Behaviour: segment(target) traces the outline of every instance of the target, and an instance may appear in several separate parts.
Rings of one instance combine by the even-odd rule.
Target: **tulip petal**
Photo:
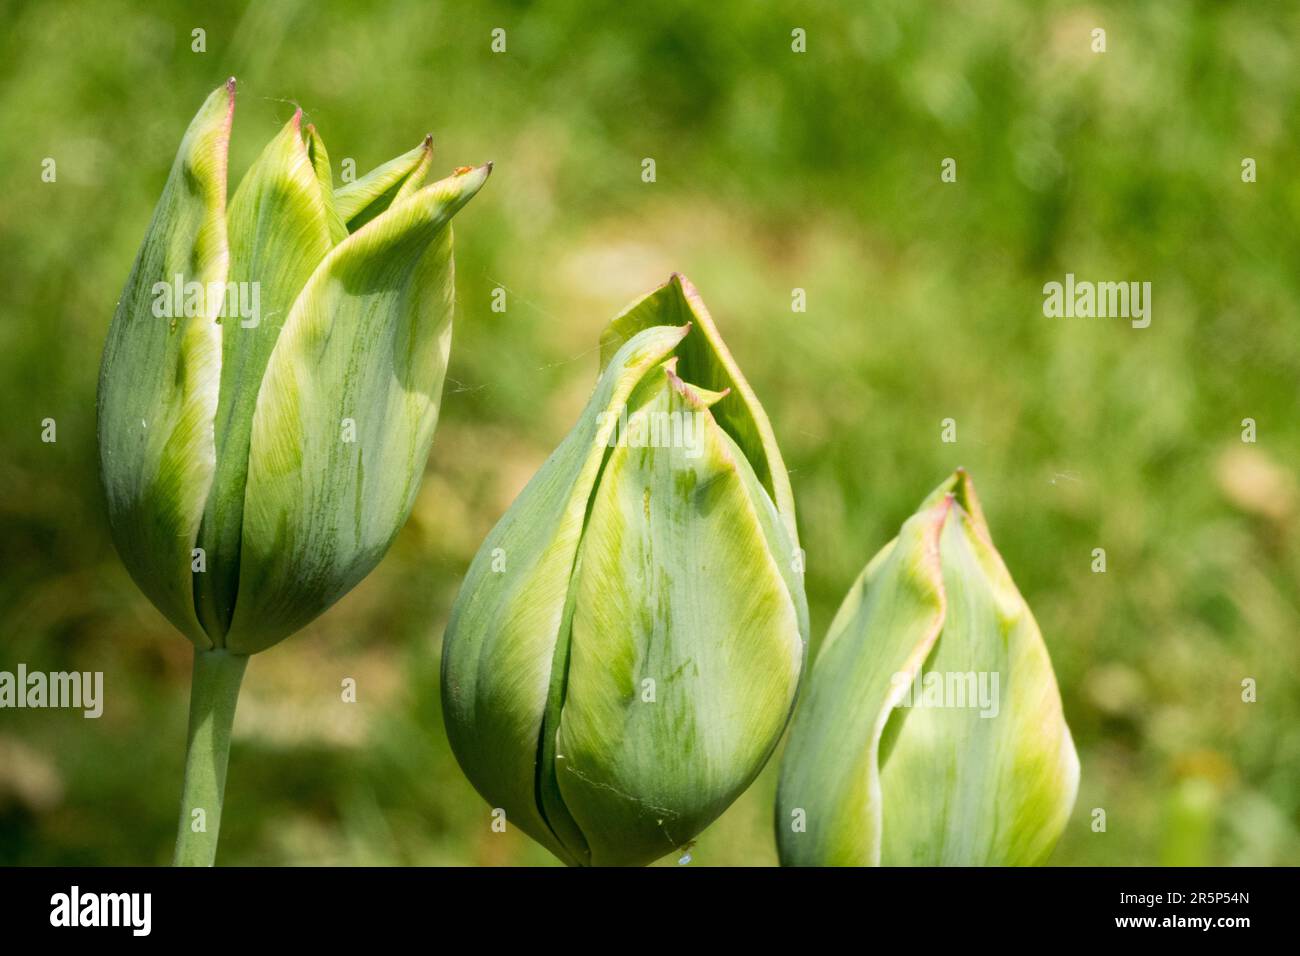
[[[901,688],[895,688],[892,675],[919,667],[942,626],[944,602],[938,555],[938,539],[949,504],[946,499],[906,521],[899,534],[864,570],[831,624],[796,713],[783,758],[777,806],[777,833],[782,862],[788,865],[868,865],[879,861],[880,806],[876,756],[881,733]],[[807,830],[791,825],[801,819]]]
[[[314,125],[309,124],[306,129],[306,137],[308,153],[319,184],[322,201],[326,209],[331,245],[335,245],[348,236],[348,230],[335,205],[332,170],[330,160],[324,143]]]
[[[562,699],[562,685],[552,680],[564,672],[556,653],[568,645],[557,640],[565,627],[568,587],[592,493],[621,410],[643,378],[668,357],[690,328],[653,327],[631,338],[608,362],[579,421],[493,529],[470,566],[450,618],[443,643],[442,692],[444,718],[451,746],[476,788],[493,807],[505,808],[508,819],[568,863],[586,862],[585,846],[561,810],[550,821],[538,805],[540,740],[548,704]]]
[[[354,232],[394,204],[409,181],[416,189],[420,188],[429,165],[432,151],[432,137],[430,133],[417,147],[381,165],[354,182],[343,185],[333,193],[335,208],[350,232]]]
[[[960,471],[937,489],[863,572],[832,623],[792,727],[783,762],[778,795],[777,830],[781,861],[788,865],[1028,865],[1042,862],[1055,844],[1073,804],[1078,778],[1078,763],[1043,640],[1029,610],[993,546],[970,479]],[[950,689],[937,702],[925,696],[931,686]]]
[[[431,133],[421,145],[421,153],[420,158],[416,165],[399,185],[389,205],[395,204],[409,197],[423,187],[429,170],[431,168],[433,154]],[[377,204],[372,204],[371,209],[376,209]]]
[[[697,290],[684,276],[675,273],[668,283],[634,303],[612,320],[601,339],[602,362],[606,360],[629,338],[644,328],[657,325],[679,325],[689,322],[698,328],[700,334],[690,336],[678,351],[680,362],[678,373],[682,378],[708,390],[731,393],[712,410],[716,421],[737,443],[780,512],[792,541],[798,542],[793,496],[787,472],[769,419],[724,342]]]
[[[913,705],[893,712],[885,734],[895,741],[880,769],[881,801],[884,811],[880,860],[883,865],[1039,865],[1049,856],[1065,825],[1076,796],[1079,769],[1052,668],[1037,624],[994,548],[971,515],[958,506],[945,526],[940,546],[948,608],[942,635],[925,663],[927,687],[932,675],[944,682],[947,696],[942,707]]]
[[[194,596],[199,618],[216,645],[221,647],[233,616],[239,580],[239,563],[250,435],[259,389],[273,350],[296,297],[332,246],[327,208],[301,131],[299,110],[263,151],[235,192],[229,207],[230,265],[225,314],[221,321],[222,355],[220,397],[215,424],[217,466],[198,541],[207,553],[207,571],[194,576]]]
[[[555,766],[565,806],[589,843],[593,865],[643,865],[687,843],[716,817],[752,782],[778,741],[793,704],[803,657],[800,615],[779,563],[790,564],[794,552],[773,504],[755,482],[761,501],[751,497],[743,453],[686,385],[667,370],[667,386],[639,412],[668,422],[694,419],[697,439],[644,448],[621,445],[612,451],[596,491],[577,570],[565,700],[560,722]]]
[[[214,322],[221,307],[220,297],[205,294],[212,284],[225,282],[228,262],[225,214],[227,152],[234,105],[234,80],[211,94],[188,128],[110,327],[101,367],[97,407],[101,469],[113,538],[127,568],[141,589],[177,628],[204,650],[212,645],[195,616],[192,594],[191,557],[213,475],[216,456],[213,429],[221,370],[220,328]],[[160,289],[172,284],[177,274],[205,289],[199,314],[171,317],[154,315]]]
[[[412,508],[434,433],[450,344],[453,294],[451,217],[480,189],[490,170],[487,165],[433,184],[396,205],[333,249],[317,269],[293,306],[267,366],[253,417],[243,521],[239,596],[226,646],[239,653],[254,653],[299,629],[348,591],[378,563]]]

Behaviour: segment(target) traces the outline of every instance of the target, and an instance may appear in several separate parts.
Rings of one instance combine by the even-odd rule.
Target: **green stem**
[[[232,727],[240,686],[248,658],[219,649],[205,651],[196,649],[192,679],[186,764],[177,840],[173,864],[177,866],[212,866],[215,860]]]

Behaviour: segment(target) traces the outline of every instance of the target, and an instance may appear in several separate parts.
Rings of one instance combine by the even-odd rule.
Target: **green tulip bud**
[[[692,286],[678,275],[614,319],[602,338],[602,373],[577,424],[491,532],[467,573],[445,634],[442,664],[443,711],[452,748],[470,780],[493,807],[568,864],[643,865],[687,844],[746,788],[768,759],[787,723],[801,672],[808,633],[792,493],[769,422]]]
[[[776,825],[780,858],[785,865],[1032,865],[1044,862],[1062,832],[1076,797],[1079,765],[1044,642],[1031,613],[995,549],[969,477],[960,470],[934,492],[862,572],[829,628],[782,758]]]
[[[112,534],[130,573],[162,612],[199,647],[249,654],[266,648],[304,626],[348,591],[379,561],[412,506],[435,428],[450,342],[452,303],[451,216],[474,195],[489,174],[487,165],[420,188],[429,161],[430,141],[352,184],[333,190],[328,156],[313,127],[302,128],[300,110],[262,152],[226,205],[227,149],[234,106],[234,80],[208,98],[186,134],[110,328],[99,380],[99,445]]]
[[[232,711],[244,660],[302,628],[357,584],[379,561],[412,508],[436,424],[450,343],[453,295],[451,218],[483,185],[491,166],[469,169],[424,187],[431,141],[335,191],[324,143],[298,110],[260,155],[227,203],[228,146],[234,110],[234,79],[208,97],[184,137],[111,324],[101,367],[97,408],[101,470],[113,539],[131,576],[159,609],[197,648],[193,704]]]

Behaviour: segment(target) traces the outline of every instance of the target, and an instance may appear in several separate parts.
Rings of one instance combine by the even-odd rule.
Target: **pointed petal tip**
[[[708,390],[684,381],[677,373],[678,356],[674,356],[668,361],[663,363],[662,367],[671,388],[696,411],[703,411],[709,409],[727,396],[731,391],[730,387],[717,391]]]
[[[670,275],[669,285],[675,285],[684,297],[690,301],[695,308],[704,309],[702,298],[697,288],[689,278],[682,272],[675,271]]]
[[[954,473],[954,482],[953,493],[957,496],[959,505],[963,511],[971,517],[978,532],[992,548],[991,536],[979,497],[976,491],[973,479],[965,467],[959,466]]]
[[[460,177],[472,174],[481,174],[483,181],[491,174],[494,164],[490,161],[478,166],[460,166],[455,168],[452,175],[455,177]]]
[[[235,106],[235,77],[230,77],[223,84],[212,91],[205,100],[204,109],[213,111],[224,109],[232,118]]]
[[[937,552],[940,534],[955,506],[959,511],[961,507],[956,491],[947,490],[929,508],[922,512],[928,521],[933,533],[933,539],[927,543]]]

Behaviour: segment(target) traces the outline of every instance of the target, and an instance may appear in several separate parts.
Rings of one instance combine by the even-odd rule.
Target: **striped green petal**
[[[195,315],[157,315],[154,308],[180,275],[182,283],[199,283],[205,291],[226,281],[228,255],[225,218],[227,154],[234,103],[234,80],[210,95],[187,130],[109,329],[101,367],[97,410],[101,471],[113,537],[124,563],[141,589],[174,625],[202,649],[212,645],[194,613],[191,573],[192,554],[214,473],[216,454],[213,428],[221,370],[220,296],[201,295]]]
[[[242,180],[231,201],[228,216],[230,251],[229,286],[221,325],[222,351],[221,384],[215,427],[217,466],[198,541],[206,552],[206,572],[194,574],[194,593],[199,619],[216,645],[222,646],[234,612],[238,588],[241,541],[250,436],[260,388],[270,357],[296,298],[332,246],[329,211],[302,133],[300,109],[266,148]]]
[[[326,210],[331,241],[331,246],[340,242],[349,234],[346,225],[339,213],[335,204],[332,169],[329,156],[324,143],[314,125],[310,124],[306,128],[306,140],[308,152],[320,188],[322,200]]]
[[[343,185],[334,191],[334,205],[338,214],[346,224],[349,232],[354,232],[387,209],[401,198],[405,198],[421,187],[431,163],[432,149],[432,136],[428,135],[417,147],[381,165],[354,182]]]
[[[1064,827],[1077,791],[1078,763],[1045,646],[1034,619],[996,551],[969,478],[960,471],[936,490],[890,544],[870,563],[837,614],[815,666],[783,759],[777,814],[778,845],[783,863],[810,865],[1031,865],[1045,861]]]
[[[253,415],[243,519],[238,601],[225,646],[240,654],[265,648],[305,625],[360,581],[382,557],[412,507],[436,426],[450,344],[453,298],[451,217],[479,190],[491,169],[487,165],[440,181],[395,204],[330,251],[294,302],[270,357]]]
[[[722,430],[696,392],[665,367],[656,394],[634,413],[628,429],[663,427],[695,431],[692,439],[640,447],[620,443],[610,454],[595,495],[576,573],[567,676],[554,767],[565,808],[581,833],[595,865],[644,865],[688,843],[729,805],[761,769],[785,726],[798,684],[804,645],[799,612],[781,567],[793,565],[793,547],[776,510],[735,441]]]
[[[442,695],[444,718],[451,745],[472,783],[492,806],[505,809],[508,819],[569,863],[582,862],[553,831],[537,802],[539,747],[552,684],[553,663],[566,617],[566,598],[588,506],[619,413],[643,378],[669,355],[690,329],[654,326],[633,337],[610,359],[579,421],[488,536],[467,572],[445,632],[442,663]]]
[[[601,340],[602,363],[628,339],[645,327],[662,324],[679,325],[689,323],[698,328],[699,334],[690,336],[679,351],[678,375],[699,387],[728,395],[712,411],[717,422],[737,443],[780,512],[792,541],[798,543],[793,496],[787,472],[770,423],[756,396],[727,347],[696,288],[682,275],[674,274],[668,283],[630,306],[610,323]]]

